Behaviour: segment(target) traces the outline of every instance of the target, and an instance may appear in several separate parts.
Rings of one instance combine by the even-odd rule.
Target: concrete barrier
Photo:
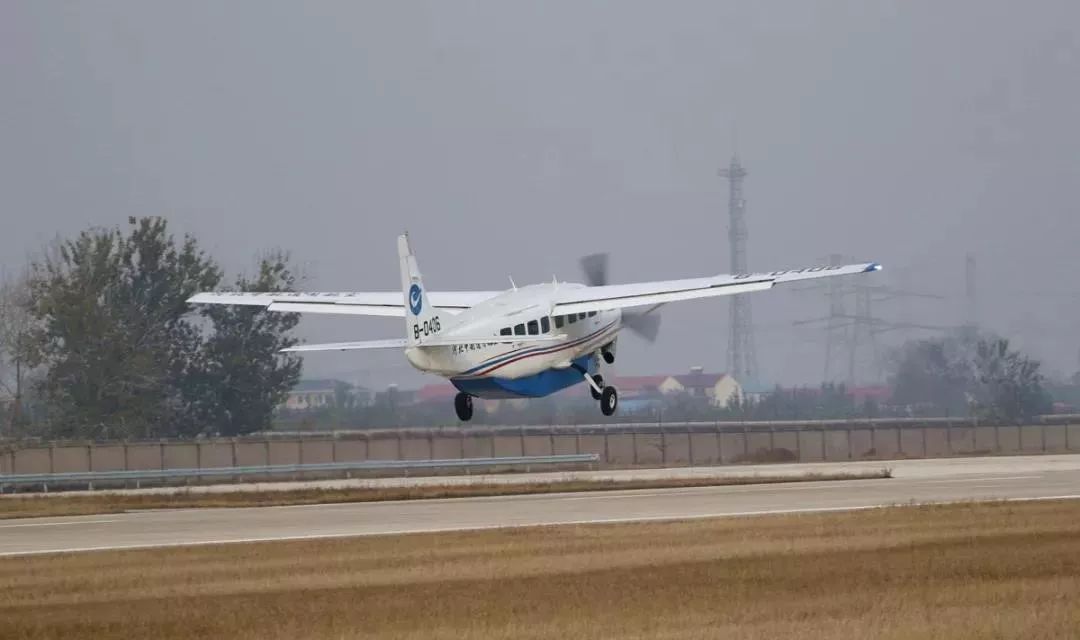
[[[1080,451],[1080,418],[1054,416],[1029,425],[980,425],[971,420],[927,420],[779,423],[706,423],[595,425],[575,427],[489,427],[462,429],[411,429],[187,441],[81,443],[61,442],[16,446],[9,443],[0,448],[0,472],[5,475],[182,469],[360,462],[368,460],[415,460],[564,455],[594,453],[608,467],[710,465],[743,461],[796,459],[802,462],[925,457],[980,454],[1053,453]]]

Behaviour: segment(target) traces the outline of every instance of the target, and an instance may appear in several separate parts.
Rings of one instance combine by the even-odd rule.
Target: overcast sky
[[[264,2],[77,2],[4,0],[0,5],[0,265],[16,266],[45,241],[93,225],[122,224],[129,215],[166,215],[177,231],[193,233],[231,272],[244,268],[267,247],[288,248],[310,274],[310,289],[384,290],[398,287],[394,235],[409,229],[429,288],[493,288],[537,280],[578,279],[578,256],[610,250],[614,281],[697,276],[728,270],[726,184],[716,173],[736,149],[745,164],[750,267],[758,271],[819,263],[832,252],[887,265],[874,281],[947,297],[876,302],[873,311],[883,319],[947,326],[962,321],[965,252],[977,256],[980,320],[1043,359],[1052,372],[1077,370],[1080,251],[1080,4],[1074,0],[899,2],[705,2]],[[824,331],[792,322],[826,313],[823,293],[775,290],[752,298],[759,359],[765,382],[817,382],[822,374]],[[668,306],[660,340],[651,346],[629,337],[620,343],[620,373],[678,372],[695,364],[723,371],[727,345],[727,301],[711,300]],[[374,384],[419,384],[398,352],[309,355],[307,373],[353,375]],[[304,336],[317,341],[399,336],[399,319],[304,319]],[[892,331],[878,336],[881,347],[927,332]]]

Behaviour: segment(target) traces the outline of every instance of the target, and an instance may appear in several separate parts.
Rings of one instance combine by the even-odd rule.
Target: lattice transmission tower
[[[736,380],[743,382],[758,380],[758,370],[754,344],[750,298],[745,294],[730,296],[730,329],[727,370]],[[732,274],[748,274],[747,253],[748,232],[745,216],[745,202],[742,185],[747,173],[735,154],[728,167],[719,170],[719,176],[729,179],[729,236],[731,263],[730,268]]]

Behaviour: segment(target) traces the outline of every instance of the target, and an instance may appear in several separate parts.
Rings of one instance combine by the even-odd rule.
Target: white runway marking
[[[95,520],[73,521],[62,522],[28,523],[0,525],[0,529],[20,528],[39,527],[68,526],[119,522],[115,519],[110,519],[106,520]]]

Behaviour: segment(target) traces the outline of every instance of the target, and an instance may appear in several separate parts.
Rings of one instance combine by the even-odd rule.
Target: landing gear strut
[[[600,404],[602,413],[606,416],[610,416],[614,414],[617,408],[618,402],[618,395],[616,389],[611,386],[604,386],[603,376],[598,374],[594,375],[589,374],[584,368],[574,365],[574,369],[581,373],[590,387],[590,392],[594,400],[598,400]]]
[[[473,414],[473,405],[472,396],[469,395],[463,392],[459,392],[455,397],[455,409],[457,416],[461,421],[466,422],[472,418]]]
[[[590,392],[594,400],[599,401],[602,395],[602,391],[604,387],[604,383],[603,376],[599,374],[592,376],[597,388],[598,387],[602,390],[598,392],[595,388],[590,385]]]

